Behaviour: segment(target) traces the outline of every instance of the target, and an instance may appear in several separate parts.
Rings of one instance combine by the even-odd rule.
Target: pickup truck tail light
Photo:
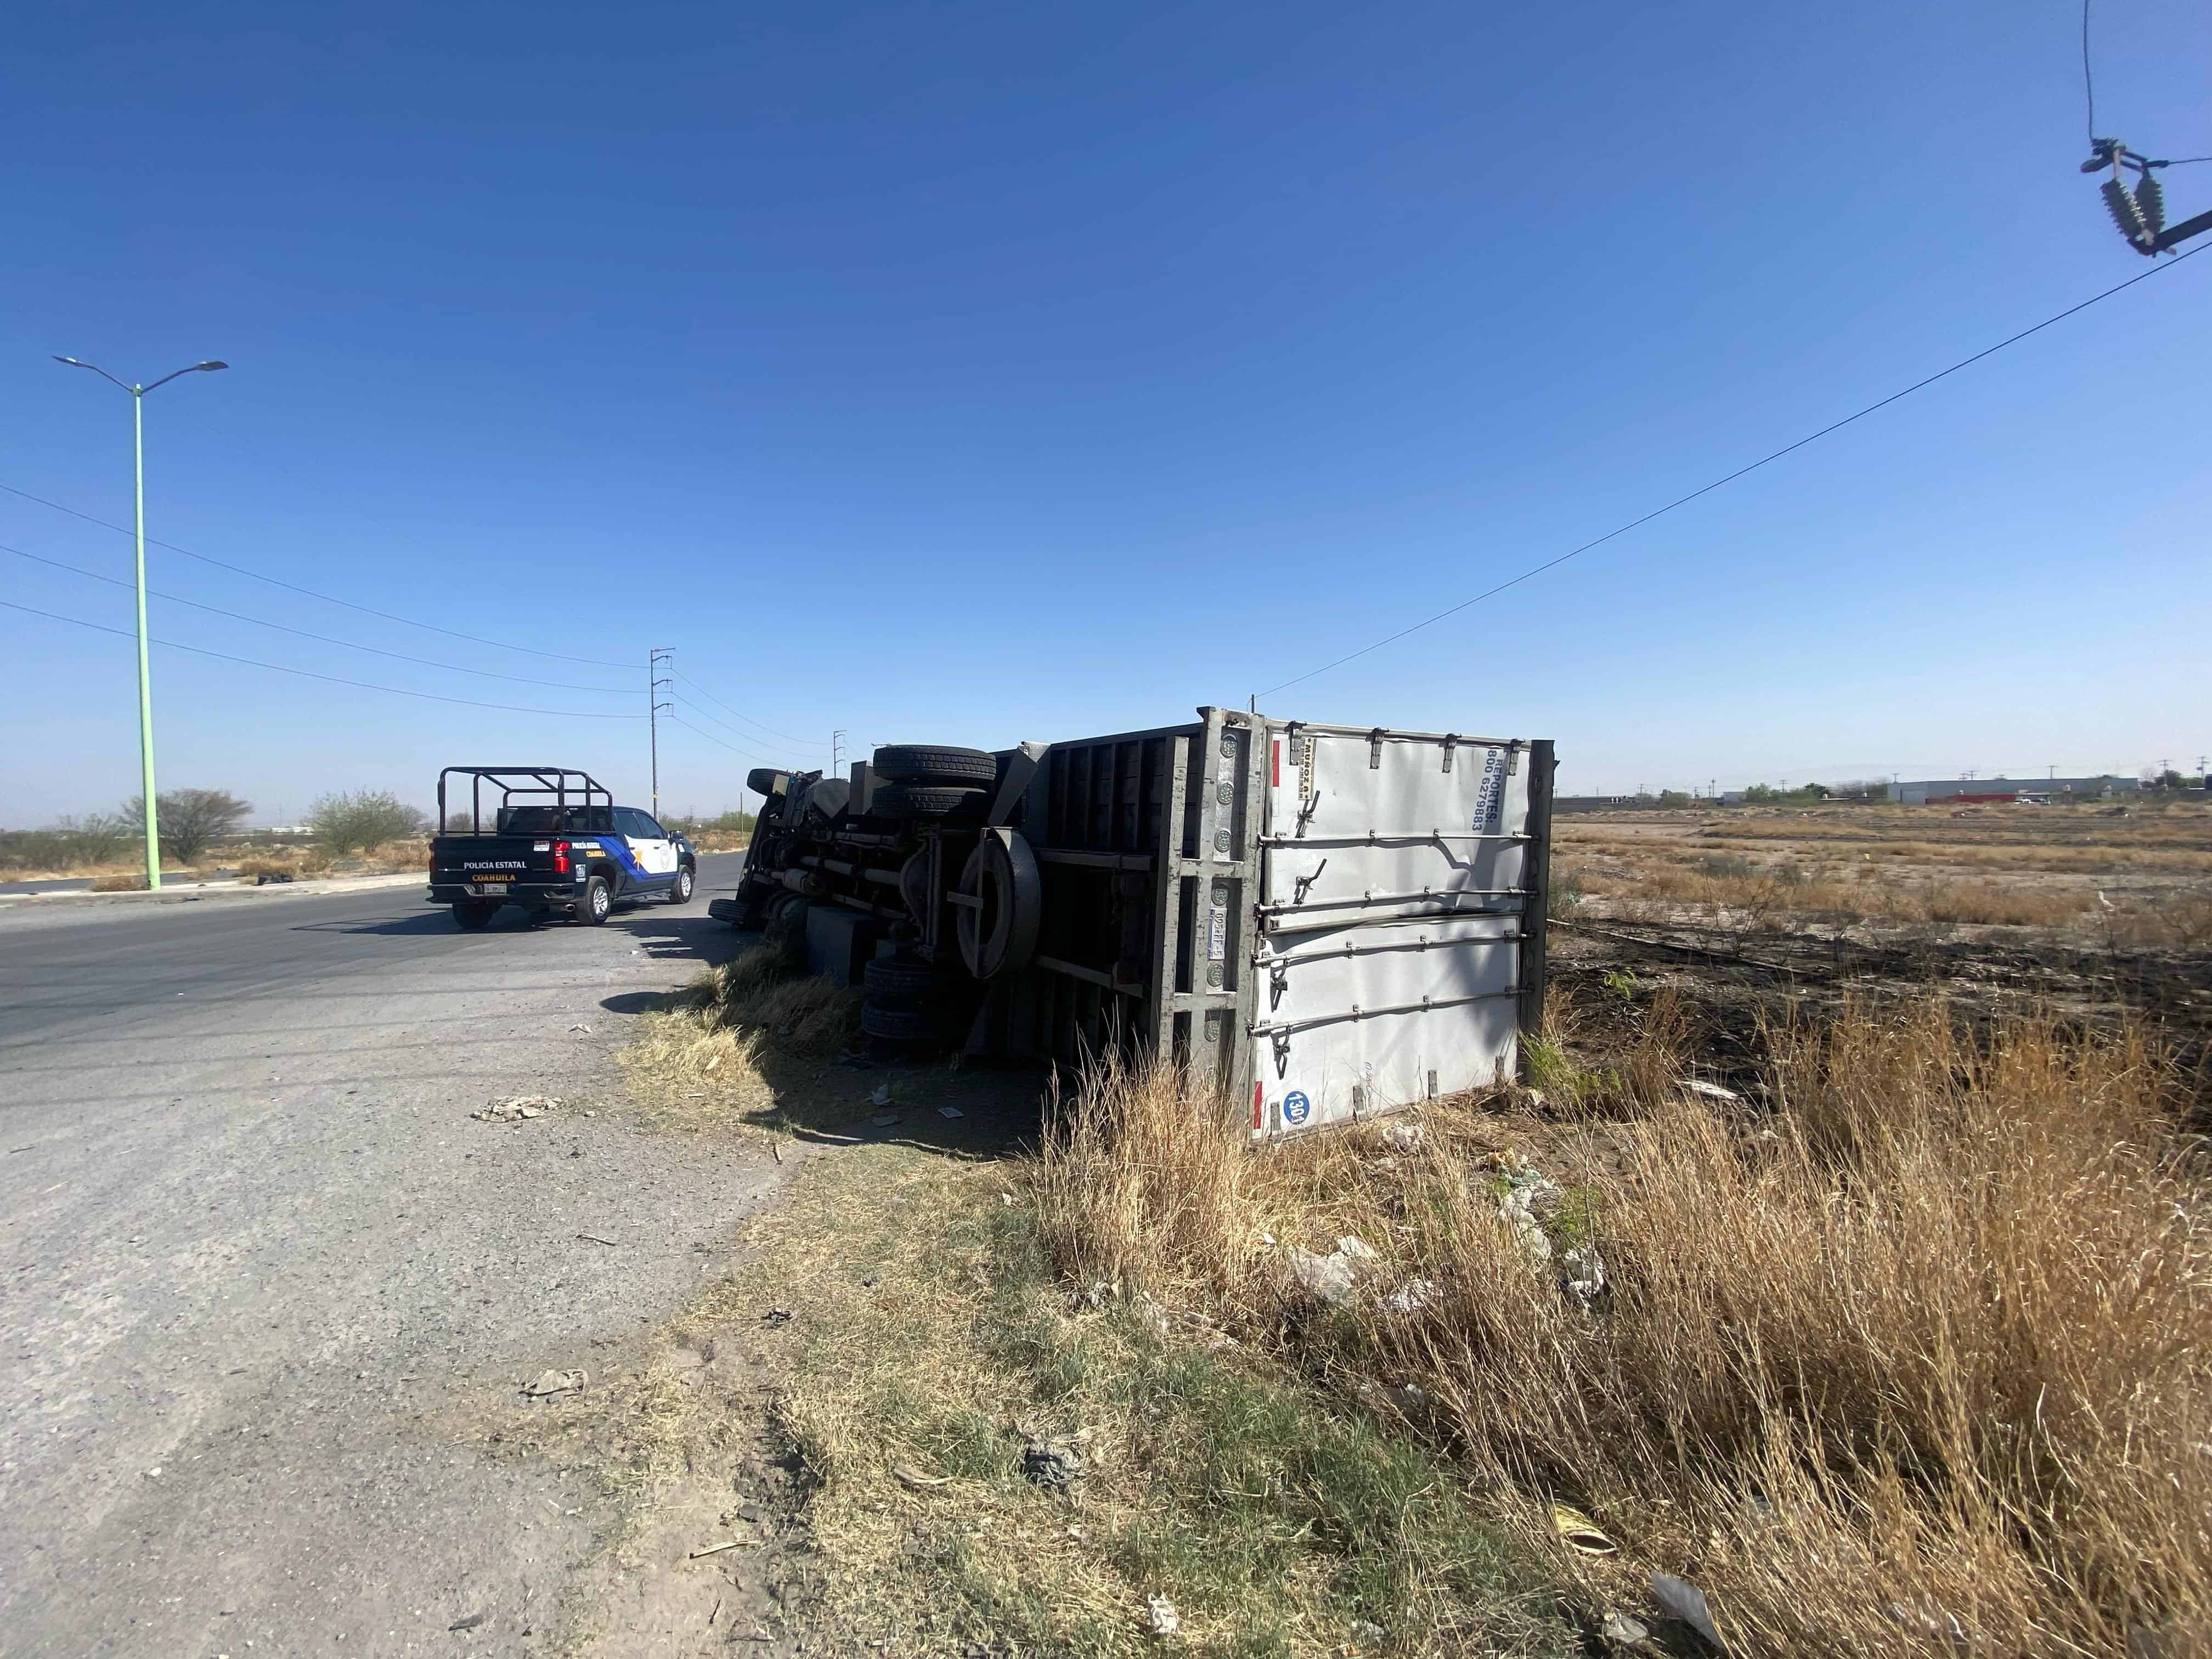
[[[552,851],[554,872],[557,874],[569,874],[570,843],[564,840],[554,842]]]

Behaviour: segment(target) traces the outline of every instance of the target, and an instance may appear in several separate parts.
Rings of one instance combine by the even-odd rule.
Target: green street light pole
[[[133,398],[137,634],[144,843],[148,889],[159,890],[161,877],[146,614],[145,548],[143,499],[143,398],[145,393],[186,373],[221,371],[228,366],[222,361],[204,362],[174,372],[149,385],[126,384],[99,367],[71,357],[57,356],[57,362],[92,370],[131,394]]]

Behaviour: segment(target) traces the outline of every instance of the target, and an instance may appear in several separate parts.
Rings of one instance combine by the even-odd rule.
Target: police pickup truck
[[[428,902],[450,906],[459,927],[483,929],[504,904],[521,905],[536,921],[558,912],[589,926],[604,923],[617,903],[655,898],[677,905],[690,902],[696,883],[696,858],[692,846],[640,809],[615,805],[610,793],[587,774],[562,767],[447,767],[438,779],[439,830],[430,844]],[[450,781],[466,779],[467,800],[448,800]]]

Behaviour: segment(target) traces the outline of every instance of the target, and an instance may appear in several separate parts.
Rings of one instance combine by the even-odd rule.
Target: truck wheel
[[[883,1007],[872,1000],[863,1000],[860,1012],[860,1024],[865,1033],[888,1041],[908,1042],[941,1041],[949,1036],[948,1023],[938,1012]]]
[[[612,910],[612,894],[605,878],[596,875],[590,878],[576,904],[576,920],[584,925],[597,926],[604,924]]]
[[[682,905],[689,902],[694,894],[696,878],[692,866],[681,865],[677,872],[675,884],[669,892],[667,902],[672,905]]]
[[[480,902],[455,902],[452,908],[456,924],[464,931],[480,931],[489,925],[499,907],[496,903]]]
[[[913,820],[957,818],[981,820],[988,808],[988,792],[979,787],[953,787],[908,783],[891,783],[878,787],[873,793],[870,811],[879,816]]]
[[[872,764],[881,777],[894,783],[975,787],[988,787],[997,781],[997,760],[991,753],[966,748],[916,744],[892,744],[875,750]]]
[[[890,958],[872,959],[864,965],[864,990],[868,1001],[885,1009],[912,1009],[943,997],[948,988],[943,975],[930,964]]]
[[[748,772],[747,788],[752,792],[765,796],[770,796],[776,793],[780,780],[788,775],[779,769],[771,768],[756,768]]]

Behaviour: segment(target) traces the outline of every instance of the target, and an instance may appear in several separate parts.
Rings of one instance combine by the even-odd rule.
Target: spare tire
[[[988,810],[988,793],[981,787],[951,787],[909,783],[890,783],[875,789],[869,807],[872,814],[914,821],[960,817],[980,822]]]
[[[875,750],[872,763],[880,777],[896,783],[988,787],[997,781],[997,760],[991,753],[967,748],[918,744],[883,745]]]
[[[774,795],[789,775],[774,768],[756,768],[750,771],[747,777],[747,788],[752,792],[765,796]]]

